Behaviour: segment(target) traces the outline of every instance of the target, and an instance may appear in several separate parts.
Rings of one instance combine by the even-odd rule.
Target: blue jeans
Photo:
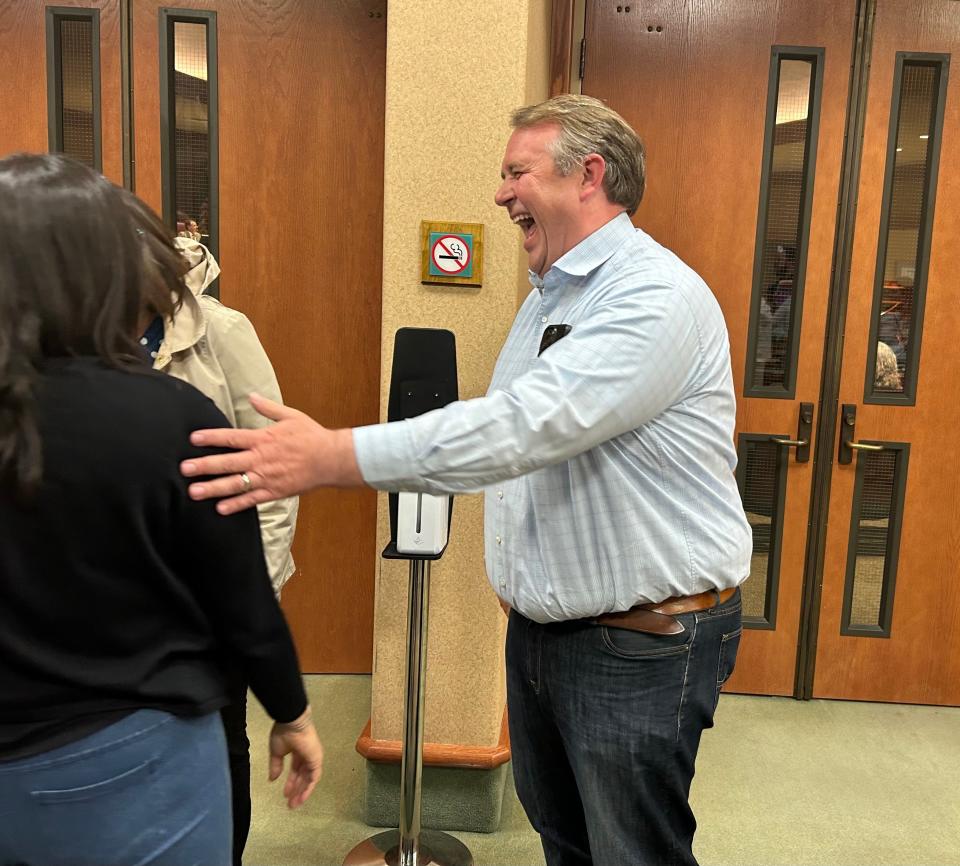
[[[140,710],[83,739],[38,755],[0,764],[0,866],[229,866],[231,859],[230,791],[223,729],[218,713],[196,718],[182,718],[156,710]]]
[[[676,617],[686,626],[682,634],[661,636],[576,622],[541,625],[511,612],[506,649],[509,722],[517,794],[534,828],[540,835],[548,866],[695,866],[692,844],[696,824],[688,799],[701,732],[711,726],[721,686],[732,673],[741,634],[741,601],[739,590],[722,606]]]

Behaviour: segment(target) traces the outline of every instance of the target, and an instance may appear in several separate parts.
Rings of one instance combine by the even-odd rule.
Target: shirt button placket
[[[495,539],[497,545],[500,549],[500,569],[501,577],[499,584],[501,589],[506,589],[506,582],[502,576],[504,573],[503,552],[502,537],[498,534]]]

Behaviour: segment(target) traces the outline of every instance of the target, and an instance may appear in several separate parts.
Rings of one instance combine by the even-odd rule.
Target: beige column
[[[456,334],[461,399],[485,394],[494,363],[520,299],[529,291],[519,232],[493,200],[512,109],[547,97],[550,0],[389,0],[388,25],[384,203],[382,414],[385,418],[394,332],[402,326],[448,328]],[[483,558],[481,495],[457,497],[448,552],[432,571],[425,719],[425,742],[494,747],[499,739],[505,692],[502,650],[506,621],[487,582]],[[379,741],[401,739],[408,564],[378,560],[371,721],[371,736]],[[484,223],[485,251],[483,286],[479,289],[427,286],[420,284],[420,221],[425,219]],[[389,533],[385,496],[380,497],[378,551],[385,546]]]

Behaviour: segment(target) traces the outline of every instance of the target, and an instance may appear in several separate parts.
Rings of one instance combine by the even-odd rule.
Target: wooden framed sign
[[[428,284],[462,285],[478,287],[482,285],[483,263],[483,225],[473,223],[421,221],[421,283]]]

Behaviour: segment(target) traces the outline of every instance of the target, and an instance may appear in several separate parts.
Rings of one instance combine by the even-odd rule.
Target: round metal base
[[[474,861],[469,849],[454,837],[442,832],[429,830],[422,830],[419,837],[419,848],[416,862],[417,866],[474,866]],[[398,866],[400,859],[399,845],[400,835],[398,830],[390,830],[375,835],[357,845],[345,858],[343,866]]]

